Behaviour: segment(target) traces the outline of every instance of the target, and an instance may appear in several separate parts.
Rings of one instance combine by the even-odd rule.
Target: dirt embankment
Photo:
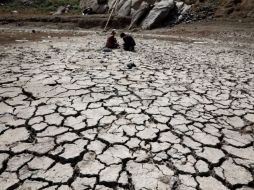
[[[216,12],[216,15],[219,16],[226,16],[228,15],[233,18],[238,17],[243,17],[241,18],[249,17],[254,18],[254,1],[252,0],[222,0]]]
[[[108,18],[108,15],[88,15],[84,16],[80,15],[62,15],[56,16],[50,15],[32,14],[34,15],[24,14],[19,14],[15,15],[7,14],[2,14],[0,17],[0,24],[4,25],[6,24],[13,23],[17,23],[18,26],[22,25],[25,23],[30,23],[34,22],[34,23],[38,22],[43,23],[53,23],[57,24],[64,23],[72,23],[74,27],[87,28],[85,29],[96,27],[94,26],[98,26],[102,27],[105,26]],[[130,18],[124,17],[114,17],[110,20],[109,25],[109,27],[114,28],[124,28],[128,26],[130,22]]]
[[[182,0],[186,3],[192,5],[192,9],[193,13],[196,17],[203,18],[204,18],[208,16],[214,17],[213,16],[222,18],[239,19],[250,18],[254,18],[254,1],[252,0]]]
[[[4,4],[0,4],[0,25],[3,25],[11,23],[16,23],[18,27],[25,24],[23,23],[46,23],[44,24],[52,23],[60,27],[64,25],[68,25],[72,27],[76,27],[88,29],[96,27],[100,27],[103,28],[106,24],[109,14],[95,15],[91,15],[81,16],[81,10],[71,10],[68,14],[60,15],[52,15],[52,12],[48,11],[43,11],[35,8],[31,6],[26,5],[26,8],[17,6],[10,7],[8,3]],[[186,3],[192,5],[192,10],[190,16],[187,20],[189,22],[193,22],[199,20],[209,20],[215,19],[226,20],[230,20],[230,22],[247,22],[254,23],[254,0],[181,0]],[[113,28],[120,29],[126,28],[130,24],[131,18],[129,17],[119,17],[113,16],[109,24],[109,28]]]

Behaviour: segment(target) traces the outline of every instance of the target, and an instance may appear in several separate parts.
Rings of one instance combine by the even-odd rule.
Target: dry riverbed
[[[254,116],[254,59],[253,44],[249,43],[222,42],[209,39],[197,39],[187,38],[183,41],[176,38],[152,34],[143,36],[137,33],[137,53],[126,52],[121,49],[105,52],[101,50],[105,40],[105,34],[98,32],[82,32],[76,35],[60,35],[50,32],[40,34],[36,33],[19,37],[15,34],[1,45],[0,56],[0,189],[36,190],[41,189],[75,190],[88,189],[120,189],[196,190],[250,190],[254,188],[253,174],[254,162],[253,138]],[[137,66],[130,69],[126,66],[133,63]]]

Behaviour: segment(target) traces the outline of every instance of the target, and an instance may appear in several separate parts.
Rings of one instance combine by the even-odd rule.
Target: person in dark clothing
[[[111,49],[115,49],[119,47],[119,45],[115,37],[116,33],[114,30],[113,30],[110,37],[109,36],[106,43],[106,47]]]
[[[124,50],[129,51],[135,51],[135,45],[136,45],[135,41],[131,35],[128,35],[124,33],[121,33],[120,36],[123,40],[124,42],[123,46]]]

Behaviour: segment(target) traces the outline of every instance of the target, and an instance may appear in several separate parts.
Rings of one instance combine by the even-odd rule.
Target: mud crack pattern
[[[0,96],[0,189],[38,190],[44,189],[65,190],[97,189],[162,190],[172,189],[179,190],[237,190],[249,190],[254,188],[253,175],[254,161],[253,138],[254,114],[254,94],[253,49],[249,48],[242,49],[234,46],[226,46],[222,44],[200,44],[138,39],[137,53],[126,52],[119,49],[112,52],[102,52],[100,48],[105,38],[101,36],[95,34],[84,37],[53,39],[49,41],[30,42],[14,45],[1,49],[0,66]],[[128,63],[134,63],[137,67],[130,69],[126,68]]]

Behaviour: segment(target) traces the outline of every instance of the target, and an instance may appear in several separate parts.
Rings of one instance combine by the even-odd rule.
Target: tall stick
[[[114,11],[115,11],[120,1],[121,0],[116,0],[116,3]]]
[[[108,19],[104,29],[105,32],[108,25],[114,11],[116,7],[116,6],[118,3],[117,2],[119,1],[117,0],[116,0],[114,4]]]

